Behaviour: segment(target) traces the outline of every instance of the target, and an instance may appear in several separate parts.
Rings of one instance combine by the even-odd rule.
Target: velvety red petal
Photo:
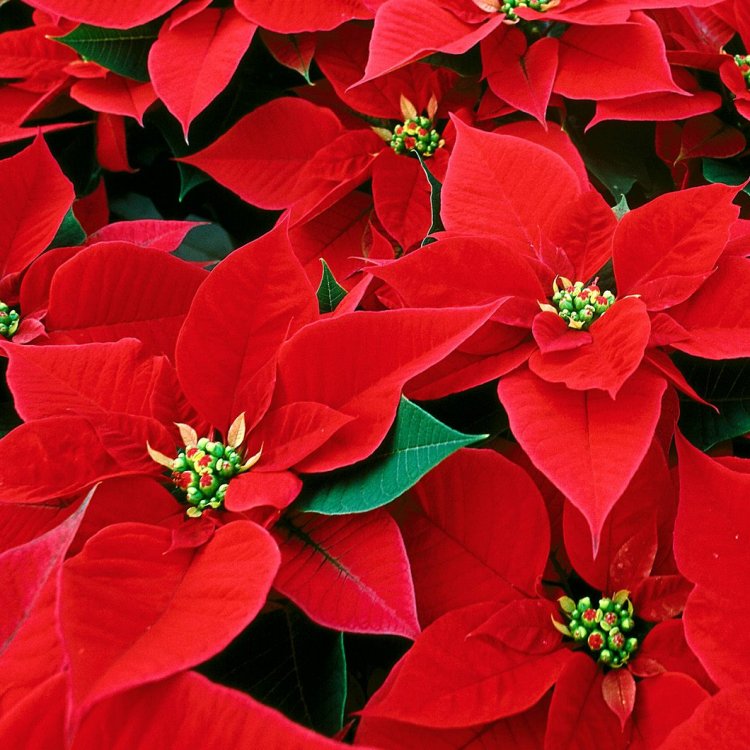
[[[74,342],[109,341],[131,336],[142,341],[150,353],[173,356],[176,336],[196,291],[207,274],[202,269],[160,251],[123,242],[105,242],[85,248],[59,268],[52,281],[46,323],[48,332],[58,332]],[[106,296],[100,292],[104,287],[107,291]]]
[[[103,747],[113,750],[151,750],[158,747],[224,747],[228,741],[234,746],[244,748],[296,750],[342,750],[347,746],[322,736],[285,718],[281,713],[256,701],[244,693],[221,686],[194,672],[186,672],[167,680],[133,690],[104,701],[94,708],[83,720],[71,750],[98,750]]]
[[[239,512],[262,506],[270,506],[279,509],[286,508],[299,494],[302,488],[302,482],[293,472],[283,471],[249,471],[235,478],[231,481],[227,492],[225,505],[228,510]]]
[[[287,518],[275,525],[274,534],[279,541],[282,563],[274,587],[293,601],[315,621],[327,627],[351,632],[393,634],[414,638],[419,631],[412,582],[407,557],[398,527],[386,512],[377,510],[369,513],[337,517],[303,514]]]
[[[108,224],[94,232],[87,238],[86,244],[115,241],[126,242],[144,247],[148,247],[168,252],[172,252],[178,248],[186,236],[193,228],[204,225],[204,222],[184,221],[145,220],[125,221]]]
[[[688,301],[670,311],[677,323],[689,331],[690,337],[686,340],[675,342],[674,347],[693,355],[709,359],[729,359],[750,356],[750,261],[745,258],[726,258],[720,264],[718,269]]]
[[[271,362],[284,339],[300,327],[318,317],[318,306],[314,291],[292,249],[287,234],[286,225],[282,224],[273,231],[233,252],[213,270],[196,294],[179,335],[176,350],[177,371],[184,391],[197,410],[211,423],[224,431],[241,412],[246,412],[248,427],[254,426],[267,407],[274,375]],[[206,320],[220,322],[220,336],[206,331]]]
[[[42,137],[38,136],[30,146],[14,156],[0,162],[0,277],[22,270],[47,247],[54,237],[74,199],[73,186],[63,174]]]
[[[235,4],[240,13],[260,26],[281,33],[292,33],[330,29],[352,19],[364,19],[373,18],[367,2],[363,0],[318,0],[314,2],[307,0],[286,0],[282,3],[269,3],[264,0],[236,0]]]
[[[73,99],[97,112],[105,112],[111,114],[132,117],[141,125],[146,111],[155,102],[157,97],[153,87],[150,82],[140,82],[111,73],[104,78],[81,79],[72,85],[70,94]]]
[[[665,380],[640,370],[626,382],[614,400],[601,391],[571,391],[564,386],[543,381],[527,370],[506,376],[498,385],[499,396],[508,413],[513,434],[537,467],[548,477],[585,516],[592,532],[593,552],[597,551],[602,527],[612,507],[625,490],[648,450],[659,418],[662,396],[666,387]],[[560,450],[560,424],[567,449]]]
[[[248,48],[257,27],[233,8],[207,8],[180,23],[168,20],[162,27],[149,53],[148,69],[156,93],[180,123],[186,138],[190,124],[227,85]],[[191,75],[184,75],[187,69]]]
[[[279,209],[288,207],[299,193],[295,187],[300,172],[318,150],[335,139],[341,131],[339,120],[331,111],[298,98],[282,97],[263,105],[244,117],[206,148],[180,160],[200,169],[248,202],[266,209]]]
[[[135,339],[124,339],[119,342],[47,347],[32,347],[7,344],[5,348],[9,360],[7,382],[13,393],[16,411],[26,421],[54,416],[93,414],[103,412],[117,412],[152,417],[166,423],[179,420],[181,416],[179,387],[173,367],[165,357],[154,357],[145,353],[143,345]]]
[[[545,750],[573,747],[591,749],[605,747],[609,750],[624,750],[626,743],[617,718],[605,701],[602,689],[604,674],[590,656],[582,653],[572,653],[557,681],[550,708],[544,746]]]
[[[560,156],[550,150],[531,142],[511,136],[502,136],[473,129],[456,119],[457,136],[441,194],[443,222],[448,230],[471,235],[489,234],[525,252],[540,245],[540,236],[556,223],[559,215],[575,200],[581,190],[577,175]],[[544,199],[530,199],[530,196],[550,196]]]
[[[133,523],[118,524],[105,529],[90,540],[80,554],[66,562],[63,573],[61,615],[63,635],[70,660],[74,703],[79,709],[122,690],[162,678],[201,662],[220,651],[251,621],[263,605],[278,566],[278,550],[268,533],[251,522],[238,521],[218,529],[212,539],[199,550],[180,549],[167,552],[172,538],[168,529]]]
[[[490,721],[520,712],[535,704],[555,682],[571,655],[567,649],[559,649],[550,653],[531,655],[518,652],[481,637],[466,637],[495,612],[496,604],[486,603],[452,611],[437,620],[423,632],[384,685],[370,700],[362,712],[364,716],[387,718],[428,727],[465,727]]]
[[[715,184],[661,195],[645,205],[626,214],[619,223],[613,242],[613,257],[618,294],[639,294],[650,310],[666,309],[686,300],[698,289],[714,268],[729,237],[729,231],[739,212],[738,207],[732,204],[737,188],[719,184]],[[660,238],[658,243],[653,242],[654,237]]]
[[[336,432],[322,447],[297,464],[299,471],[312,472],[326,471],[356,462],[373,452],[385,436],[394,418],[403,386],[410,379],[448,354],[485,322],[492,312],[493,306],[437,310],[399,310],[379,312],[362,312],[322,320],[309,325],[294,336],[282,349],[279,360],[279,372],[275,404],[303,401],[316,401],[356,418]],[[329,363],[335,360],[338,366],[331,368]]]
[[[538,750],[542,747],[549,701],[542,700],[526,711],[493,723],[461,729],[435,729],[366,716],[362,717],[358,728],[355,745],[369,744],[385,748],[407,748],[411,750],[485,750],[508,747],[516,750]]]
[[[487,450],[462,450],[447,459],[421,480],[414,490],[420,508],[402,520],[401,526],[410,560],[421,620],[426,625],[448,611],[486,600],[508,601],[524,593],[533,594],[537,579],[543,572],[549,552],[549,531],[546,510],[540,494],[530,477],[520,468],[496,452]]]
[[[572,99],[615,99],[645,93],[681,91],[672,78],[661,33],[656,23],[642,14],[634,14],[627,24],[597,27],[594,34],[590,28],[583,26],[571,26],[560,38],[558,71],[554,86],[555,92]],[[634,49],[638,50],[638,56],[631,54]]]
[[[616,398],[619,391],[641,364],[650,335],[650,319],[645,305],[639,298],[620,299],[598,320],[587,330],[592,339],[590,344],[580,347],[542,353],[537,351],[530,357],[529,366],[534,373],[546,381],[565,384],[569,389],[580,390],[598,389],[607,391],[612,398]],[[568,337],[576,336],[580,332],[569,330]],[[551,316],[553,313],[541,312],[541,316]]]
[[[551,37],[543,37],[529,46],[522,31],[511,26],[504,34],[498,33],[484,38],[481,44],[483,71],[490,89],[499,97],[510,104],[516,109],[531,115],[544,125],[558,63],[558,40]]]
[[[750,709],[750,690],[746,684],[723,690],[700,704],[690,718],[675,728],[660,747],[660,750],[704,750],[719,741],[722,747],[739,749],[750,746],[750,726],[746,720]]]

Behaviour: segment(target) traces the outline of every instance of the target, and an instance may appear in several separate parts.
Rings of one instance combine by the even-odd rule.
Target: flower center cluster
[[[171,479],[179,498],[188,505],[187,516],[200,517],[205,510],[222,508],[231,479],[255,465],[261,457],[261,451],[248,459],[244,459],[244,452],[240,447],[245,438],[245,420],[243,412],[229,428],[226,444],[203,437],[199,439],[195,430],[187,424],[177,424],[186,447],[178,448],[177,457],[171,458],[147,445],[147,449],[152,459],[171,472]]]
[[[175,486],[184,492],[184,497],[191,507],[187,511],[188,515],[198,516],[205,510],[209,508],[217,509],[222,507],[230,479],[240,473],[243,461],[238,451],[219,442],[211,441],[204,437],[199,439],[196,446],[179,449],[177,457],[172,462],[172,481]]]
[[[562,597],[558,600],[562,611],[568,620],[567,626],[555,621],[556,628],[565,635],[587,648],[592,655],[596,656],[598,662],[612,668],[619,668],[625,665],[639,644],[638,639],[629,635],[635,626],[632,603],[629,598],[629,592],[624,590],[616,593],[610,598],[606,597],[598,600],[598,606],[594,607],[589,597],[583,597],[577,603],[569,597]]]
[[[750,89],[750,55],[735,55],[734,60],[745,80],[746,86]]]
[[[502,0],[501,4],[499,8],[499,12],[504,13],[508,22],[516,23],[521,20],[514,11],[519,8],[527,8],[539,12],[544,12],[550,8],[559,4],[559,0],[549,0],[545,1],[535,0]]]
[[[570,328],[585,330],[608,310],[615,301],[615,296],[609,291],[602,292],[595,282],[585,287],[581,280],[574,283],[563,277],[558,277],[553,283],[553,291],[552,302],[558,315],[565,320]]]
[[[11,308],[3,302],[0,302],[0,335],[8,339],[10,339],[16,332],[18,328],[20,320],[19,314],[16,310]]]
[[[424,116],[418,116],[414,118],[407,118],[404,123],[396,126],[389,144],[396,154],[403,154],[415,149],[425,158],[430,157],[436,150],[445,144],[438,131],[433,128],[432,120]]]

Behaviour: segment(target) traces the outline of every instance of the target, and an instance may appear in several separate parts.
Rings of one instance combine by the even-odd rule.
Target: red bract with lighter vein
[[[662,396],[670,385],[695,396],[663,349],[670,347],[711,360],[750,354],[750,321],[743,280],[750,275],[749,261],[724,251],[739,210],[732,202],[738,189],[718,184],[661,196],[617,220],[600,195],[582,185],[578,176],[554,153],[521,139],[479,132],[458,122],[458,136],[442,192],[442,216],[447,231],[420,252],[372,271],[392,286],[407,305],[486,303],[493,299],[500,305],[490,322],[446,360],[411,383],[409,392],[420,398],[436,397],[500,377],[498,392],[516,438],[532,460],[587,517],[596,547],[603,522],[644,458],[660,417]]]
[[[661,449],[654,445],[647,461],[615,508],[597,558],[591,559],[589,534],[582,516],[566,518],[566,547],[591,588],[582,584],[576,573],[557,564],[552,580],[540,582],[549,545],[548,523],[540,495],[525,472],[491,451],[464,450],[447,460],[417,487],[420,509],[403,522],[407,546],[412,555],[418,601],[437,615],[365,708],[360,733],[365,743],[386,735],[396,746],[410,736],[415,747],[427,746],[429,740],[503,730],[515,725],[519,747],[537,747],[539,726],[522,719],[554,684],[543,745],[549,748],[635,747],[654,748],[709,695],[697,680],[707,680],[698,663],[671,661],[673,671],[645,672],[638,664],[640,643],[654,621],[678,616],[690,587],[674,570],[671,554],[671,524],[675,494]],[[440,614],[440,593],[459,577],[472,585]],[[467,511],[495,505],[494,520],[509,536],[493,534],[483,517]],[[673,588],[672,604],[667,607],[666,589]]]
[[[73,707],[78,718],[103,698],[190,667],[220,651],[258,613],[273,582],[313,618],[332,628],[415,636],[418,630],[411,579],[399,531],[384,511],[334,519],[297,513],[280,515],[301,490],[300,472],[324,472],[364,459],[381,443],[395,416],[404,382],[449,353],[489,317],[493,305],[454,310],[409,310],[320,316],[317,299],[281,228],[235,252],[209,275],[196,294],[178,337],[175,368],[164,355],[153,356],[138,340],[38,347],[7,345],[9,379],[19,414],[28,421],[2,439],[13,467],[2,476],[2,501],[16,506],[73,500],[95,483],[99,483],[74,555],[64,564],[60,612],[56,614],[53,589],[39,606],[38,623],[59,621],[71,661]],[[6,656],[6,674],[29,674],[28,654],[38,642],[39,628],[25,627]],[[83,613],[104,608],[109,624],[92,635]],[[186,606],[193,611],[190,638],[173,638]],[[19,691],[27,678],[13,677],[8,686]],[[124,601],[140,601],[139,608],[123,610]],[[264,528],[273,526],[279,549]],[[161,484],[173,485],[174,499]],[[117,578],[117,590],[105,583]]]

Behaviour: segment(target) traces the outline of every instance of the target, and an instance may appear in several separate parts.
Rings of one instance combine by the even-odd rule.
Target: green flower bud
[[[558,310],[558,315],[568,322],[569,327],[580,330],[585,330],[608,310],[615,301],[614,295],[609,291],[601,292],[595,282],[585,288],[582,281],[577,281],[569,286],[565,286],[561,290],[557,283],[562,277],[557,277],[553,284],[552,306]],[[562,283],[566,285],[570,283],[566,278]]]
[[[173,459],[147,446],[153,460],[170,470],[174,493],[181,501],[190,506],[186,511],[188,517],[199,517],[206,509],[222,509],[231,479],[243,472],[250,470],[261,458],[261,451],[247,458],[244,449],[239,448],[245,435],[244,413],[234,421],[228,433],[229,445],[204,437],[198,438],[193,429],[188,425],[178,424],[185,447],[179,448],[177,456]]]

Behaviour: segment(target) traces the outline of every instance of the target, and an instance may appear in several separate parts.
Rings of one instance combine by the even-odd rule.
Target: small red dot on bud
[[[190,484],[192,480],[192,475],[190,471],[184,471],[182,472],[177,472],[173,473],[172,478],[174,484],[183,489],[186,489]]]
[[[588,638],[587,642],[589,646],[592,650],[597,650],[601,649],[604,644],[603,637],[598,633],[592,633]]]
[[[616,613],[610,612],[611,613],[607,613],[604,617],[605,622],[611,625],[614,625],[617,621],[617,617]]]
[[[213,476],[210,474],[205,474],[200,477],[199,483],[201,487],[209,487],[213,482]]]
[[[585,621],[590,622],[594,622],[596,618],[596,610],[589,608],[583,612],[582,617]]]

